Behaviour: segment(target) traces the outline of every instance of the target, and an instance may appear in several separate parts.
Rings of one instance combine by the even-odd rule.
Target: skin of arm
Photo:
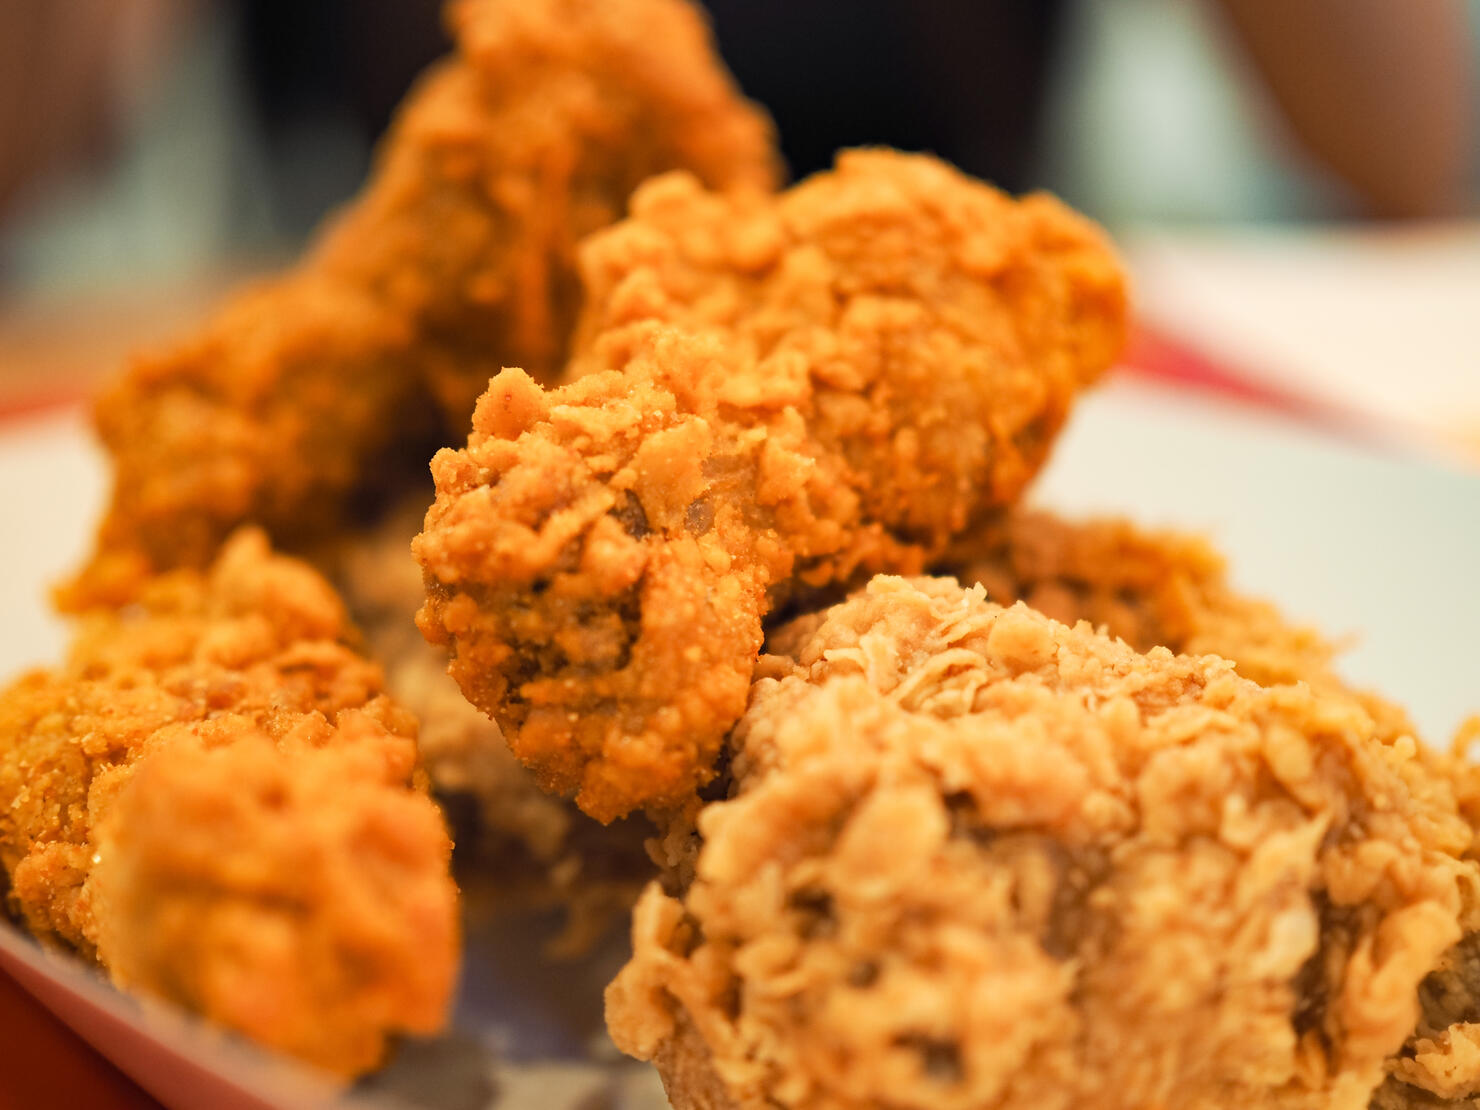
[[[1216,4],[1298,140],[1313,157],[1353,189],[1373,215],[1392,218],[1452,216],[1463,209],[1463,192],[1474,132],[1472,34],[1463,0],[1425,0],[1398,5],[1385,0],[1221,0]]]

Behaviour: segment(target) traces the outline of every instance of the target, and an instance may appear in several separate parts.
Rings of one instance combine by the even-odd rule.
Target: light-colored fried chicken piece
[[[365,633],[367,653],[385,667],[387,690],[419,720],[418,747],[433,788],[455,817],[456,863],[464,894],[499,907],[551,903],[565,910],[565,928],[549,942],[552,956],[581,956],[627,912],[654,870],[642,844],[652,831],[639,817],[603,829],[571,805],[544,792],[503,741],[497,725],[469,703],[446,672],[446,653],[426,643],[413,619],[424,598],[421,572],[409,549],[432,495],[410,495],[373,528],[344,535],[330,561],[338,565],[334,576],[356,625]]]
[[[767,119],[739,96],[713,50],[703,16],[686,0],[453,0],[447,15],[458,53],[423,76],[391,129],[365,189],[293,271],[234,297],[193,339],[135,362],[97,399],[95,421],[116,469],[112,506],[100,530],[97,555],[61,600],[72,609],[115,600],[156,569],[205,563],[228,531],[241,521],[260,523],[283,546],[334,527],[357,496],[395,473],[418,470],[437,444],[462,437],[475,398],[505,364],[547,376],[561,363],[579,302],[574,246],[582,237],[622,216],[630,191],[652,174],[683,167],[714,186],[772,187],[779,174]]]
[[[32,672],[0,694],[0,860],[10,877],[10,903],[42,940],[66,943],[106,967],[120,985],[186,1005],[213,1021],[343,1076],[365,1071],[381,1061],[389,1034],[435,1032],[445,1022],[459,963],[456,889],[449,874],[451,841],[417,764],[415,719],[383,695],[381,669],[353,652],[343,606],[329,585],[305,564],[271,553],[262,532],[247,530],[230,539],[209,571],[179,570],[149,582],[126,610],[85,615],[67,661],[55,671]]]
[[[1421,1017],[1414,1032],[1400,1054],[1390,1064],[1390,1077],[1373,1099],[1372,1110],[1480,1110],[1480,931],[1472,931],[1446,955],[1420,988]],[[1480,762],[1475,757],[1475,747],[1480,738],[1480,716],[1468,720],[1457,732],[1450,751],[1435,758],[1436,769],[1453,783],[1461,811],[1475,835],[1466,855],[1480,860]],[[1480,890],[1471,895],[1480,900]]]
[[[1220,659],[1137,651],[1082,624],[1070,629],[1020,604],[1006,609],[949,580],[881,578],[825,616],[793,659],[770,658],[733,739],[733,796],[700,812],[696,854],[638,903],[632,960],[608,992],[608,1022],[620,1048],[659,1064],[675,1107],[857,1108],[1292,1108],[1361,1110],[1417,1019],[1419,984],[1471,922],[1477,866],[1460,858],[1471,838],[1447,780],[1433,775],[1410,737],[1387,742],[1358,700],[1303,685],[1257,686]]]
[[[1098,519],[1072,523],[1039,510],[1013,508],[960,542],[947,565],[965,582],[982,582],[992,600],[1004,605],[1020,600],[1065,624],[1085,619],[1143,651],[1159,645],[1178,653],[1215,654],[1232,661],[1239,673],[1264,685],[1305,682],[1320,690],[1345,691],[1362,701],[1386,739],[1416,734],[1404,710],[1370,691],[1350,691],[1332,667],[1336,648],[1311,628],[1291,624],[1270,604],[1238,594],[1227,585],[1223,558],[1202,538],[1169,531],[1146,531],[1124,520]],[[1391,1076],[1372,1100],[1376,1110],[1419,1110],[1424,1107],[1477,1110],[1480,1104],[1480,935],[1471,932],[1446,955],[1420,988],[1421,1018],[1403,1051],[1390,1063]],[[1473,829],[1480,830],[1480,771],[1462,735],[1449,757],[1425,747],[1421,753],[1454,784],[1463,813]],[[786,636],[805,637],[807,621],[796,621]]]
[[[480,401],[466,450],[439,452],[432,465],[438,495],[415,549],[427,576],[428,601],[419,619],[429,639],[453,646],[452,673],[468,698],[499,722],[513,750],[551,791],[568,794],[598,819],[681,806],[710,775],[723,735],[743,711],[767,611],[790,596],[886,570],[918,571],[972,521],[1015,497],[1044,457],[1077,389],[1101,373],[1118,352],[1126,323],[1124,279],[1104,238],[1092,225],[1045,195],[1014,201],[926,156],[861,150],[777,198],[748,191],[707,193],[690,174],[667,175],[634,195],[632,218],[587,241],[582,266],[590,295],[570,383],[547,391],[521,370],[504,371]]]

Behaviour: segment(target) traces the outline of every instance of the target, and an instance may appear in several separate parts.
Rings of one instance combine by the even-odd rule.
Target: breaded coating
[[[1480,1110],[1480,931],[1471,931],[1440,963],[1420,987],[1421,1018],[1399,1056],[1390,1063],[1390,1077],[1373,1099],[1374,1110]],[[1472,859],[1480,859],[1480,761],[1476,761],[1474,747],[1480,736],[1480,717],[1474,717],[1459,729],[1450,751],[1434,759],[1436,769],[1452,781],[1461,810],[1475,835],[1467,854]]]
[[[771,657],[733,738],[733,796],[700,812],[694,866],[645,892],[634,923],[634,957],[608,991],[608,1023],[620,1048],[660,1065],[675,1107],[858,1108],[1293,1108],[1361,1110],[1418,1017],[1418,984],[1458,937],[1480,869],[1460,857],[1471,839],[1447,781],[1430,774],[1410,737],[1388,744],[1357,700],[1304,685],[1256,686],[1222,659],[1137,651],[1082,624],[1070,629],[1020,604],[1004,609],[950,580],[882,578],[828,613],[793,660]]]
[[[498,375],[478,405],[466,450],[440,452],[432,462],[438,496],[414,549],[427,575],[428,601],[418,620],[429,639],[453,646],[451,672],[469,699],[499,722],[512,748],[542,782],[603,821],[639,808],[680,807],[710,775],[723,736],[743,711],[767,612],[789,597],[887,570],[918,571],[976,518],[1014,498],[1043,459],[1077,389],[1095,378],[1118,353],[1125,326],[1124,279],[1101,232],[1047,196],[1016,202],[928,157],[864,150],[840,156],[838,166],[773,199],[754,191],[710,194],[689,174],[668,175],[637,191],[631,219],[587,241],[582,264],[591,295],[569,384],[548,391],[517,369]]]
[[[241,293],[189,341],[132,363],[95,404],[96,423],[116,468],[112,505],[100,531],[97,556],[61,599],[73,609],[114,601],[158,568],[204,564],[236,523],[259,522],[281,546],[334,527],[358,494],[393,472],[418,470],[437,445],[462,438],[475,399],[502,366],[515,364],[544,377],[561,364],[580,299],[574,252],[580,238],[622,216],[630,191],[652,174],[683,167],[714,186],[772,187],[779,175],[769,121],[740,97],[712,47],[702,14],[686,0],[454,0],[446,12],[458,52],[428,73],[411,93],[380,152],[367,187],[292,272]]]
[[[109,804],[95,836],[96,858],[89,880],[99,958],[119,986],[162,997],[273,1048],[343,1075],[356,1075],[383,1062],[388,1032],[433,1033],[443,1028],[457,977],[459,944],[456,891],[448,876],[450,841],[439,812],[423,793],[408,789],[415,747],[365,715],[344,713],[336,727],[312,716],[277,738],[253,725],[170,742],[141,763]]]
[[[1370,691],[1350,691],[1332,667],[1337,649],[1312,628],[1291,624],[1270,603],[1240,595],[1228,586],[1223,558],[1201,537],[1169,531],[1146,531],[1125,520],[1101,519],[1072,522],[1035,509],[1013,508],[958,543],[947,562],[964,582],[981,582],[992,600],[1004,605],[1019,600],[1066,624],[1085,619],[1143,652],[1162,645],[1176,653],[1215,654],[1230,660],[1240,674],[1264,685],[1305,682],[1319,690],[1344,691],[1363,702],[1385,740],[1417,735],[1404,710]],[[1470,932],[1446,955],[1420,988],[1421,1018],[1401,1053],[1390,1064],[1391,1077],[1373,1098],[1378,1110],[1427,1107],[1480,1110],[1480,961],[1480,934]],[[1424,747],[1419,753],[1454,784],[1463,813],[1473,829],[1480,830],[1480,771],[1462,736],[1449,757]],[[801,619],[769,642],[773,651],[784,638],[806,635],[816,625]],[[1467,855],[1480,858],[1474,846]]]
[[[385,667],[387,690],[419,720],[418,746],[433,789],[455,816],[457,847],[455,862],[465,893],[495,906],[554,904],[565,910],[565,928],[550,940],[550,954],[561,957],[584,955],[627,912],[654,871],[642,844],[653,831],[637,816],[604,829],[567,802],[548,796],[505,744],[496,724],[469,703],[446,672],[445,653],[425,643],[413,619],[424,598],[421,573],[409,550],[432,494],[422,496],[411,495],[374,527],[341,538],[336,578],[350,613],[365,635],[368,654]]]
[[[1104,517],[1072,522],[1041,510],[1015,506],[961,540],[943,564],[963,583],[981,582],[992,601],[1007,606],[1018,600],[1065,624],[1085,620],[1143,652],[1162,645],[1179,654],[1216,654],[1233,661],[1240,674],[1264,686],[1327,676],[1336,651],[1316,630],[1291,624],[1272,604],[1236,593],[1227,583],[1225,559],[1202,537],[1168,530],[1148,530],[1122,519]]]
[[[1086,620],[1143,652],[1160,645],[1178,654],[1216,654],[1232,662],[1240,675],[1265,686],[1305,681],[1315,688],[1343,693],[1360,700],[1387,739],[1417,734],[1405,710],[1371,691],[1352,689],[1334,668],[1340,648],[1311,626],[1294,623],[1267,601],[1242,594],[1229,586],[1224,558],[1204,537],[1165,529],[1148,530],[1122,519],[1104,517],[1072,522],[1040,510],[1015,505],[962,538],[933,570],[952,574],[965,584],[981,582],[994,602],[1006,605],[1018,600],[1065,624]]]
[[[1418,1110],[1443,1107],[1447,1110],[1473,1110],[1480,1105],[1480,933],[1471,933],[1448,953],[1420,987],[1421,1018],[1403,1051],[1390,1063],[1390,1076],[1372,1099],[1373,1110]]]
[[[0,695],[0,860],[11,878],[10,903],[39,938],[68,944],[106,967],[119,985],[174,1000],[231,1029],[347,1077],[381,1061],[388,1034],[436,1032],[445,1021],[460,962],[456,890],[449,873],[451,842],[417,765],[415,719],[384,695],[381,670],[353,651],[343,605],[325,580],[301,562],[272,554],[261,531],[245,530],[230,539],[209,571],[178,570],[152,581],[126,610],[86,615],[65,665],[25,676]]]
[[[94,399],[94,422],[113,465],[113,499],[98,529],[96,552],[78,578],[59,591],[58,602],[68,612],[123,603],[161,569],[206,564],[232,527],[241,522],[259,523],[280,543],[295,543],[341,524],[366,475],[395,469],[388,461],[407,440],[435,443],[436,420],[413,375],[416,342],[412,325],[369,295],[306,269],[244,289],[225,304],[196,336],[162,353],[137,358]]]

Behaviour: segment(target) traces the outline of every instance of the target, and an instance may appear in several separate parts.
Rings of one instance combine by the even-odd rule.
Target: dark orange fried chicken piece
[[[498,721],[514,751],[552,791],[572,793],[583,810],[605,821],[639,807],[678,807],[709,777],[723,735],[743,711],[766,612],[798,590],[822,588],[882,569],[918,570],[976,517],[1014,498],[1043,459],[1077,389],[1101,373],[1120,349],[1126,308],[1122,276],[1100,232],[1047,196],[1016,202],[928,157],[864,150],[775,199],[756,192],[707,193],[691,175],[668,175],[635,194],[632,218],[589,241],[582,258],[590,296],[570,384],[548,391],[517,369],[496,377],[477,408],[467,449],[440,452],[432,464],[439,494],[415,547],[429,586],[422,631],[455,649],[451,670],[470,699]]]
[[[0,695],[0,859],[10,876],[10,902],[39,937],[72,945],[105,966],[120,985],[178,1002],[235,1031],[344,1076],[364,1071],[381,1061],[388,1034],[434,1032],[444,1023],[456,979],[459,949],[456,890],[449,875],[451,842],[417,765],[415,720],[383,695],[381,670],[351,650],[343,606],[325,581],[302,563],[271,554],[262,533],[247,530],[229,541],[208,573],[182,569],[149,582],[127,610],[87,615],[65,665],[25,676]]]
[[[653,829],[639,817],[603,828],[566,801],[546,794],[504,743],[497,725],[467,701],[446,671],[445,653],[424,641],[413,620],[424,598],[421,572],[409,550],[432,494],[411,495],[372,528],[344,534],[325,562],[338,564],[333,578],[364,637],[367,653],[385,667],[387,690],[419,720],[418,747],[433,789],[456,817],[456,868],[466,901],[498,907],[551,904],[564,911],[564,927],[546,946],[555,957],[583,955],[626,915],[654,869],[643,847]]]
[[[1447,781],[1431,775],[1410,738],[1388,743],[1357,700],[1302,685],[1256,686],[1219,658],[1138,652],[1081,624],[1071,629],[1020,605],[1004,609],[948,580],[882,578],[826,615],[793,659],[770,659],[733,738],[733,796],[699,813],[697,859],[638,903],[632,960],[608,992],[608,1022],[620,1047],[659,1064],[675,1107],[686,1108],[1121,1108],[1361,1110],[1417,1018],[1419,983],[1460,934],[1480,869],[1460,857],[1471,838]]]
[[[768,121],[742,99],[715,56],[701,14],[685,0],[455,0],[447,11],[458,54],[429,72],[411,93],[381,152],[366,189],[293,272],[238,295],[192,341],[136,362],[97,400],[96,426],[116,465],[113,503],[100,532],[97,556],[62,600],[72,608],[116,600],[154,569],[205,563],[225,533],[242,520],[261,523],[281,545],[336,524],[353,493],[394,473],[419,470],[435,445],[462,436],[474,400],[501,366],[518,365],[545,376],[561,363],[580,299],[574,264],[577,240],[621,216],[632,188],[656,172],[685,167],[712,185],[772,186],[778,174]]]

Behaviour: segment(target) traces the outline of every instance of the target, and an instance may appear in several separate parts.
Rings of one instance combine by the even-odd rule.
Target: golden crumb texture
[[[741,97],[714,52],[704,19],[686,0],[457,0],[447,11],[457,53],[422,76],[394,121],[362,194],[328,226],[293,270],[244,290],[187,340],[131,363],[95,402],[95,423],[115,468],[112,500],[91,562],[60,598],[71,609],[126,600],[149,573],[179,565],[203,566],[235,524],[259,523],[280,547],[322,533],[342,519],[348,504],[393,471],[420,469],[437,444],[463,436],[474,401],[500,367],[516,364],[545,377],[559,367],[580,300],[575,244],[623,215],[630,191],[652,174],[683,167],[714,186],[772,187],[780,176],[768,119]]]
[[[1258,686],[1220,657],[1137,651],[1083,623],[1065,626],[1020,604],[1005,608],[951,580],[881,577],[815,622],[787,657],[769,658],[733,738],[731,797],[699,812],[691,858],[643,896],[634,919],[634,957],[608,991],[608,1022],[620,1048],[659,1064],[675,1107],[1165,1108],[1280,1107],[1362,1110],[1420,1019],[1420,985],[1473,923],[1477,865],[1466,857],[1472,838],[1448,778],[1433,773],[1410,736],[1388,737],[1356,697],[1302,683]]]
[[[419,719],[418,748],[433,789],[455,815],[458,875],[465,901],[475,916],[485,904],[502,910],[516,906],[551,905],[563,911],[564,927],[548,941],[546,952],[557,959],[584,955],[625,917],[654,870],[642,845],[651,830],[640,816],[602,828],[568,801],[547,794],[507,747],[497,725],[467,701],[447,671],[445,653],[424,641],[413,619],[424,598],[422,575],[409,550],[431,496],[411,496],[373,527],[345,534],[325,561],[336,565],[334,577],[356,626],[363,632],[367,654],[384,666],[388,692]]]
[[[457,976],[460,946],[456,890],[449,872],[451,840],[417,763],[415,719],[384,695],[381,669],[356,653],[341,601],[317,572],[271,551],[261,531],[234,534],[207,571],[181,570],[153,579],[128,609],[85,614],[64,664],[24,676],[0,694],[0,860],[10,878],[10,903],[37,935],[97,959],[119,985],[178,1003],[235,1032],[346,1077],[379,1064],[391,1034],[429,1034],[443,1028]]]
[[[777,603],[883,571],[919,572],[976,519],[1013,499],[1043,461],[1078,389],[1096,378],[1118,354],[1125,333],[1125,281],[1104,236],[1093,225],[1044,195],[1015,201],[930,157],[867,149],[841,154],[837,166],[777,196],[746,188],[710,192],[691,173],[662,176],[637,190],[629,219],[586,240],[580,262],[589,295],[565,384],[548,389],[519,369],[500,373],[479,402],[466,448],[434,457],[437,497],[414,549],[428,577],[422,631],[453,649],[452,673],[470,700],[490,714],[542,784],[604,821],[631,811],[680,808],[710,776],[723,736],[743,712],[767,614]]]

